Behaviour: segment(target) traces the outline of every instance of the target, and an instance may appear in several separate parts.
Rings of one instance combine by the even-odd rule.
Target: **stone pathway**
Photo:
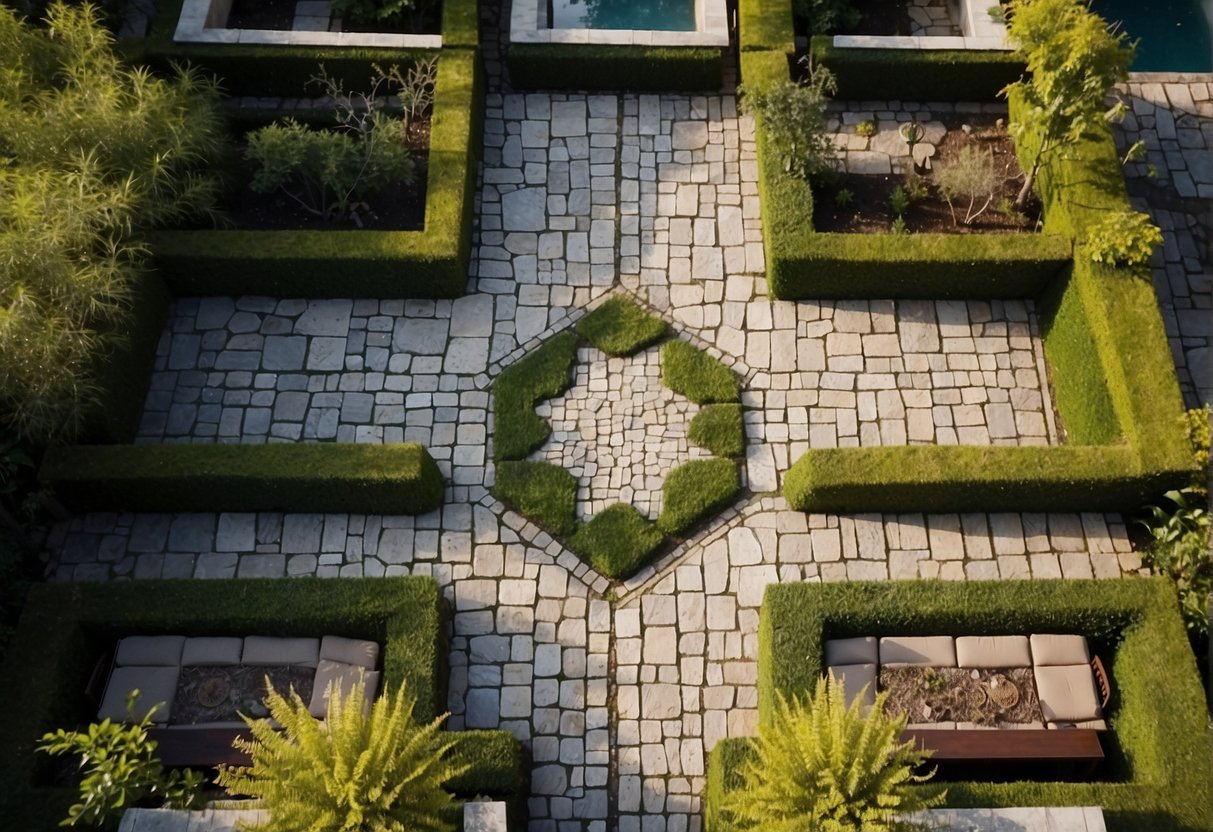
[[[529,745],[533,757],[531,829],[660,832],[700,829],[705,756],[719,738],[754,732],[758,608],[765,585],[778,581],[918,578],[969,579],[1116,577],[1142,569],[1119,514],[814,515],[790,511],[778,495],[779,475],[808,446],[945,442],[1056,442],[1031,305],[1007,303],[794,303],[769,300],[764,280],[752,121],[737,114],[733,96],[523,95],[490,93],[475,248],[467,296],[456,301],[232,299],[180,299],[169,317],[140,441],[424,441],[449,482],[444,508],[421,517],[291,514],[87,514],[59,525],[52,534],[47,574],[59,580],[432,574],[452,603],[450,727],[505,727]],[[636,577],[615,587],[491,496],[489,385],[500,370],[573,321],[603,293],[623,289],[647,303],[743,376],[748,446],[745,471],[751,497]],[[583,502],[612,498],[664,453],[684,453],[678,416],[654,395],[653,367],[644,356],[618,368],[588,352],[571,393],[544,405],[558,421],[559,454],[590,461],[590,435],[600,439]],[[605,449],[594,401],[605,393],[623,450]],[[621,478],[593,483],[610,466]],[[622,419],[638,423],[630,441]]]
[[[1213,403],[1213,253],[1210,248],[1213,225],[1213,76],[1194,76],[1200,80],[1170,80],[1159,74],[1137,74],[1121,88],[1131,111],[1115,130],[1121,151],[1140,139],[1147,147],[1146,159],[1125,166],[1135,209],[1148,212],[1164,232],[1165,245],[1153,262],[1155,281],[1182,388],[1190,407]]]

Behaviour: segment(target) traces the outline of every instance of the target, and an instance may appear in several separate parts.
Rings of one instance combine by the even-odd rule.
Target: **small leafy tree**
[[[156,743],[147,736],[155,706],[137,722],[133,721],[133,712],[138,690],[127,694],[126,705],[132,721],[127,723],[115,722],[108,719],[92,724],[84,731],[66,731],[62,729],[44,735],[36,750],[54,756],[79,756],[79,770],[84,773],[80,786],[80,800],[69,808],[67,817],[60,825],[114,828],[125,810],[150,801],[169,808],[182,809],[196,808],[200,804],[203,776],[194,770],[166,771],[155,755]]]
[[[396,692],[379,698],[366,713],[363,684],[359,681],[343,697],[335,689],[329,699],[325,722],[317,721],[294,691],[287,699],[270,687],[266,702],[271,718],[283,726],[279,733],[268,720],[245,719],[252,731],[252,740],[236,740],[236,746],[251,753],[251,767],[221,767],[217,782],[233,795],[258,798],[269,820],[252,828],[266,832],[402,832],[409,829],[442,832],[455,829],[451,819],[455,801],[442,785],[467,770],[446,758],[454,743],[439,738],[445,715],[424,726],[413,722],[414,703],[402,685]]]
[[[245,156],[258,167],[249,187],[260,193],[282,192],[311,214],[334,220],[350,219],[360,225],[359,211],[370,211],[365,200],[390,185],[411,182],[416,169],[408,147],[409,123],[433,103],[434,61],[422,62],[403,75],[395,65],[386,71],[377,67],[370,92],[360,93],[346,91],[342,82],[329,76],[321,65],[320,74],[311,79],[335,104],[336,130],[313,130],[289,118],[249,134]],[[380,94],[395,86],[400,88],[404,117],[394,117],[385,112],[385,96]]]
[[[1139,266],[1148,263],[1153,253],[1163,242],[1163,234],[1146,213],[1124,211],[1105,214],[1087,230],[1085,249],[1093,261],[1113,266]]]
[[[1008,5],[1008,38],[1027,65],[1028,75],[1004,89],[1002,93],[1021,95],[1026,105],[1024,121],[1009,125],[1017,142],[1029,133],[1034,143],[1034,154],[1015,204],[1017,209],[1023,209],[1042,162],[1057,149],[1080,140],[1104,121],[1120,118],[1124,110],[1123,101],[1109,108],[1107,101],[1114,84],[1125,79],[1135,50],[1123,32],[1119,32],[1090,10],[1084,0],[1012,0]]]
[[[1001,179],[995,167],[992,154],[967,145],[950,161],[940,163],[935,172],[935,182],[948,204],[954,224],[969,225],[987,210],[995,199]],[[962,214],[958,217],[956,207],[958,203],[962,206]]]
[[[826,129],[829,98],[837,89],[833,74],[823,67],[810,71],[806,80],[800,83],[785,81],[770,85],[739,88],[746,106],[756,114],[772,150],[781,160],[785,173],[804,179],[810,179],[834,170],[836,151],[832,138]]]
[[[866,715],[859,696],[848,706],[843,686],[831,678],[819,682],[809,703],[780,700],[773,724],[760,730],[754,755],[743,769],[743,787],[729,793],[723,808],[737,829],[770,832],[798,832],[809,829],[822,832],[892,832],[908,828],[899,818],[941,803],[945,796],[943,788],[923,785],[933,774],[914,774],[930,753],[917,750],[913,741],[899,742],[906,717],[890,717],[882,710],[888,694],[880,694]]]

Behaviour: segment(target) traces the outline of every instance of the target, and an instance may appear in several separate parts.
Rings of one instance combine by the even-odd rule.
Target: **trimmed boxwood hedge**
[[[69,446],[49,449],[38,475],[66,505],[82,510],[174,511],[245,511],[346,512],[396,514],[422,514],[442,505],[444,486],[439,468],[424,446],[414,443],[375,445],[344,443],[285,443],[260,445],[154,445]]]
[[[32,749],[45,731],[85,724],[95,717],[96,704],[88,701],[84,690],[96,662],[124,635],[145,634],[317,636],[329,634],[371,639],[381,643],[385,687],[394,687],[404,680],[417,700],[415,717],[426,722],[446,710],[446,647],[443,629],[446,606],[437,583],[428,577],[328,580],[315,579],[215,581],[144,581],[102,584],[41,584],[31,588],[16,634],[6,652],[0,684],[5,707],[0,715],[0,776],[5,784],[0,804],[7,829],[50,829],[64,816],[76,791],[51,785],[56,764]],[[522,787],[521,752],[506,732],[477,732],[460,740],[459,753],[476,766],[456,783],[459,793],[526,794]]]
[[[330,74],[354,86],[368,84],[373,74],[373,64],[404,66],[422,58],[435,54],[434,50],[372,47],[264,45],[208,43],[177,43],[173,39],[184,0],[156,0],[153,22],[142,46],[142,58],[163,68],[171,62],[189,62],[219,76],[226,92],[236,95],[301,97],[305,94],[305,86],[322,62]],[[477,0],[443,0],[441,31],[443,49],[479,47]]]
[[[426,192],[425,229],[418,231],[306,230],[196,230],[159,232],[151,238],[155,265],[172,291],[182,295],[243,294],[301,297],[455,297],[465,293],[470,255],[472,210],[483,119],[484,83],[479,55],[473,50],[446,49],[441,53],[430,139]]]
[[[1012,52],[997,50],[937,50],[915,49],[842,48],[834,47],[832,36],[812,37],[811,50],[815,66],[824,65],[835,74],[838,85],[837,97],[845,99],[933,101],[991,101],[1002,88],[1018,79],[1025,70],[1025,63]]]
[[[790,58],[795,54],[794,30],[792,4],[790,0],[738,0],[738,39],[740,51],[768,51],[780,52]]]
[[[571,44],[512,44],[507,53],[506,62],[512,86],[517,89],[680,91],[718,91],[722,84],[723,52],[717,47],[675,47]]]
[[[1155,580],[990,582],[862,582],[768,586],[759,618],[758,701],[761,722],[768,723],[779,696],[805,695],[822,673],[825,639],[867,635],[981,635],[1071,632],[1085,634],[1108,663],[1114,691],[1105,747],[1110,782],[957,782],[949,783],[948,806],[1102,805],[1111,830],[1184,830],[1209,828],[1210,761],[1205,700],[1169,580]],[[715,811],[724,792],[740,785],[737,776],[749,748],[743,739],[720,743],[710,757],[705,811],[710,832],[726,832],[731,826]]]

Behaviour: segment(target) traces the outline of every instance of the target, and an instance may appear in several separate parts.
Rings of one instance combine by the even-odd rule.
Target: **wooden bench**
[[[933,751],[930,762],[955,762],[1069,764],[1089,773],[1105,758],[1098,731],[1085,729],[1029,729],[1025,730],[995,729],[959,729],[955,730],[907,729],[902,734],[902,741],[914,741],[919,749]]]
[[[232,765],[251,765],[251,758],[247,753],[233,747],[232,743],[235,738],[251,739],[251,732],[247,728],[223,727],[195,727],[191,728],[148,728],[149,737],[157,743],[156,756],[168,768],[193,767],[213,767],[221,764]]]

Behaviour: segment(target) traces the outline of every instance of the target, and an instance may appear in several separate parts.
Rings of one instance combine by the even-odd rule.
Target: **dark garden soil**
[[[294,19],[296,0],[233,0],[226,26],[233,29],[284,30],[291,30]]]
[[[413,182],[391,185],[367,197],[365,206],[354,211],[358,219],[334,220],[319,216],[307,210],[296,200],[280,190],[269,194],[255,193],[247,184],[253,177],[252,165],[242,159],[243,147],[237,150],[231,187],[226,198],[219,206],[228,226],[243,230],[371,230],[411,231],[424,229],[429,135],[429,116],[410,126],[410,144],[415,165]]]
[[[1004,129],[994,126],[992,118],[984,124],[975,119],[956,116],[941,118],[948,130],[931,163],[937,167],[955,157],[967,145],[992,154],[996,169],[1005,173],[1002,186],[988,209],[967,226],[955,222],[946,201],[933,185],[930,171],[922,177],[915,175],[875,175],[843,174],[834,181],[815,189],[814,226],[817,231],[855,233],[889,233],[896,217],[889,206],[890,193],[899,186],[907,190],[907,182],[916,180],[925,195],[913,203],[904,215],[906,231],[960,234],[973,233],[1021,233],[1035,231],[1040,215],[1040,204],[1033,195],[1022,214],[1000,212],[999,206],[1013,203],[1023,182],[1023,175],[1014,154],[1014,142]],[[960,129],[963,122],[972,125],[972,133],[966,134]],[[960,220],[967,204],[966,200],[956,208]],[[850,192],[850,199],[839,198],[839,192]]]
[[[1031,668],[991,669],[900,667],[881,667],[879,675],[879,689],[889,693],[884,710],[891,715],[906,714],[908,723],[924,723],[945,721],[968,722],[992,726],[998,723],[1030,723],[1043,721]]]
[[[346,18],[342,20],[342,31],[347,32],[434,35],[441,34],[441,19],[440,8],[436,8],[432,11],[415,15],[402,19],[391,19],[380,21],[360,22]]]
[[[852,4],[862,15],[860,22],[844,34],[889,36],[887,35],[911,35],[911,20],[908,13],[908,3],[904,0],[858,0]]]
[[[171,725],[186,725],[219,722],[240,721],[241,714],[257,718],[266,716],[267,710],[264,704],[267,677],[274,690],[286,697],[292,689],[306,702],[310,701],[316,669],[299,666],[242,666],[191,666],[182,668],[171,712]]]

